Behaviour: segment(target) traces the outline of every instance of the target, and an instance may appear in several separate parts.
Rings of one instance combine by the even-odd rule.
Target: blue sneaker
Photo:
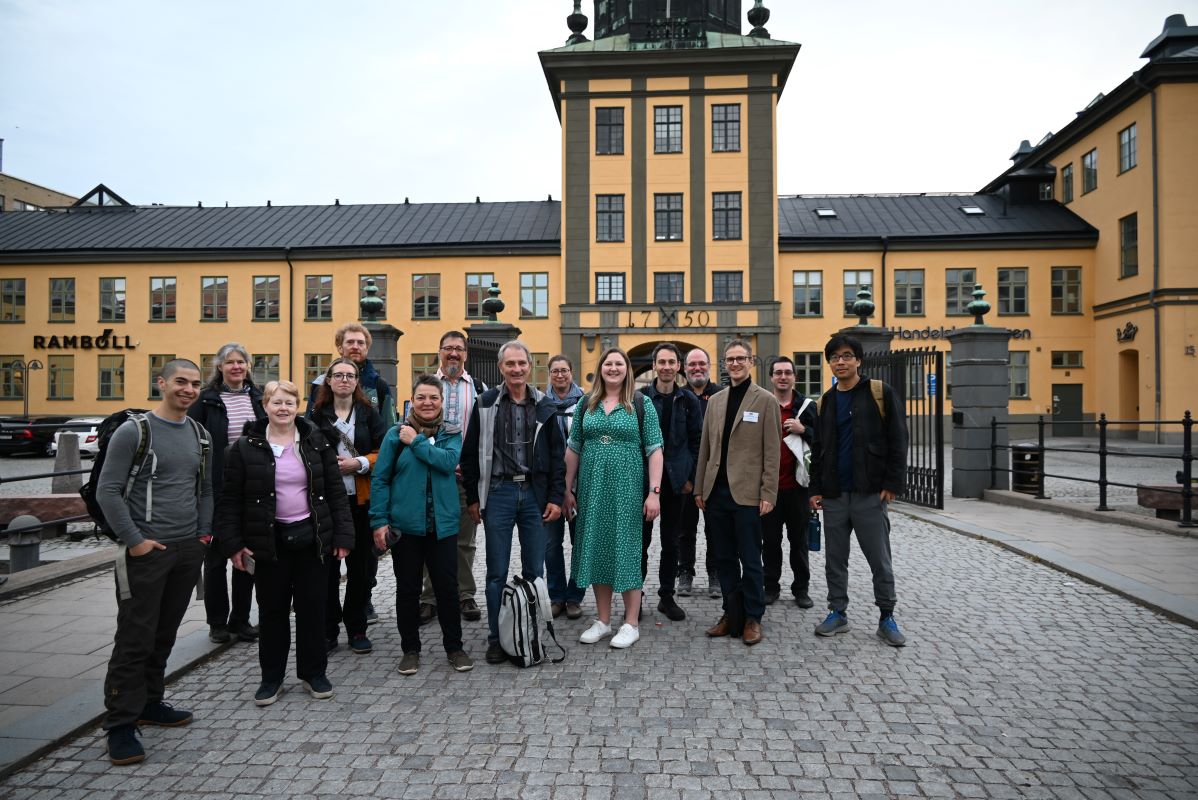
[[[895,647],[901,647],[905,645],[906,641],[905,636],[901,633],[897,624],[892,616],[887,616],[880,621],[876,634],[880,638],[889,645]]]
[[[815,627],[814,631],[816,635],[825,636],[829,637],[840,633],[847,632],[850,628],[849,622],[846,614],[842,612],[832,611],[828,615],[824,620]]]

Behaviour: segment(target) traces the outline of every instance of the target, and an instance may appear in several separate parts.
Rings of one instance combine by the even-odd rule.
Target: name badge
[[[270,446],[271,449],[275,458],[281,458],[285,450],[284,446],[279,445],[271,443]]]
[[[743,416],[743,421],[751,423],[757,423],[759,418],[758,412],[754,412],[746,411]]]

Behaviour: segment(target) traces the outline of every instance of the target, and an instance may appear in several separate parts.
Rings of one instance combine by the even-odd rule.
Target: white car
[[[81,456],[96,456],[99,450],[98,433],[98,426],[103,422],[103,418],[79,418],[69,420],[58,430],[54,434],[53,440],[50,446],[50,455],[56,455],[58,446],[59,438],[63,433],[76,433],[79,437],[79,451]]]

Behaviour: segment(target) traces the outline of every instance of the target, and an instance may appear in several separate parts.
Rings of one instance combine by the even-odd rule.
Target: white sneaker
[[[612,628],[600,620],[596,619],[593,623],[580,637],[579,642],[586,644],[593,644],[608,636],[612,635]]]
[[[611,641],[610,646],[614,648],[627,648],[636,643],[639,639],[639,628],[628,623],[624,623],[620,628],[618,632]]]

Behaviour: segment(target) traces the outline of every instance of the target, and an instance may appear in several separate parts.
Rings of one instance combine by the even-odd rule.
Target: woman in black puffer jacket
[[[271,381],[262,392],[268,420],[255,422],[227,452],[224,470],[224,485],[216,515],[217,544],[237,569],[254,571],[259,607],[259,657],[263,678],[254,700],[260,707],[273,703],[281,692],[290,644],[289,612],[293,603],[296,613],[296,649],[297,675],[315,699],[332,697],[332,687],[326,676],[327,654],[324,643],[327,558],[343,559],[354,546],[353,524],[334,449],[315,425],[297,417],[300,393],[294,383]]]

